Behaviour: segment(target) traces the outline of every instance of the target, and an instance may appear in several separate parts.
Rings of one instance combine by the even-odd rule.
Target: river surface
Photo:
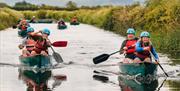
[[[37,31],[46,28],[50,28],[51,32],[50,38],[52,42],[57,41],[63,40],[68,41],[67,47],[59,48],[54,48],[56,52],[60,53],[64,60],[67,64],[62,67],[64,68],[58,68],[51,71],[39,75],[44,78],[44,82],[49,89],[49,91],[53,90],[54,91],[153,91],[157,90],[162,91],[180,91],[180,65],[178,64],[174,65],[171,60],[165,55],[160,54],[160,62],[165,70],[170,76],[165,80],[164,76],[158,78],[157,82],[152,83],[151,85],[145,85],[138,84],[131,82],[133,84],[123,83],[123,80],[119,81],[118,75],[110,73],[119,73],[119,68],[117,64],[119,62],[123,59],[123,55],[116,54],[110,57],[107,61],[102,63],[95,66],[92,61],[92,58],[104,53],[111,53],[118,50],[122,42],[125,38],[121,36],[112,33],[92,26],[91,25],[81,24],[77,26],[70,26],[68,23],[68,28],[64,30],[58,30],[56,24],[31,24]],[[27,77],[23,75],[18,71],[18,67],[11,66],[19,63],[19,56],[22,52],[18,49],[18,45],[23,41],[17,34],[17,29],[8,28],[4,31],[0,31],[0,64],[1,62],[0,69],[0,91],[27,91],[29,85],[37,75],[33,76],[32,79]],[[105,70],[111,72],[106,74],[96,73],[93,71],[97,70]],[[162,70],[158,66],[158,74],[162,75],[163,74]],[[151,86],[156,90],[144,90],[144,88],[151,88]],[[11,65],[5,65],[2,63],[13,64]],[[126,87],[131,90],[126,90],[125,87]],[[140,90],[134,89],[139,87]],[[56,61],[52,61],[54,65]],[[32,75],[37,73],[30,72],[32,73]],[[62,77],[58,80],[57,77]],[[52,53],[50,49],[48,50]],[[38,91],[37,89],[33,91]],[[67,63],[71,62],[71,64]]]

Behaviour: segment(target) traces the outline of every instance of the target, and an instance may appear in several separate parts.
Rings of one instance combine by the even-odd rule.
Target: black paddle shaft
[[[161,64],[158,63],[160,62],[157,62],[159,66],[163,71],[167,77],[169,77],[167,73],[166,73],[161,65]]]
[[[167,77],[169,77],[167,73],[166,73],[161,65],[155,58],[151,51],[149,51],[150,53],[158,64],[159,66],[160,67]]]
[[[121,51],[115,51],[117,52],[112,52],[114,53],[109,54],[110,56],[115,54]]]

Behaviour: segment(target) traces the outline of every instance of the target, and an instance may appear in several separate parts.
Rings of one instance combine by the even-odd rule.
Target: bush
[[[0,30],[2,30],[9,27],[9,26],[13,26],[13,25],[17,24],[18,19],[23,17],[23,13],[22,15],[21,13],[14,10],[13,10],[6,8],[0,8],[0,22],[1,22],[0,26]]]

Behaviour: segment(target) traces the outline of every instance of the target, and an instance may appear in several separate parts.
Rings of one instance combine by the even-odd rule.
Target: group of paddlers
[[[127,31],[127,36],[126,40],[124,40],[121,46],[120,50],[120,54],[125,54],[125,58],[123,62],[126,63],[140,63],[144,61],[145,62],[151,62],[151,56],[154,56],[155,60],[159,61],[158,60],[159,58],[157,53],[156,52],[154,47],[153,46],[151,41],[150,40],[150,33],[146,31],[141,32],[140,36],[138,39],[135,35],[135,29],[131,28],[130,27]]]
[[[42,30],[35,32],[35,29],[32,27],[30,25],[25,19],[21,19],[23,20],[20,20],[18,25],[16,26],[21,30],[19,31],[23,31],[26,32],[26,36],[23,39],[22,45],[21,43],[19,46],[19,48],[22,49],[22,56],[24,57],[28,56],[32,56],[40,54],[44,55],[48,55],[48,48],[51,44],[48,38],[48,37],[50,34],[50,30],[46,28]]]

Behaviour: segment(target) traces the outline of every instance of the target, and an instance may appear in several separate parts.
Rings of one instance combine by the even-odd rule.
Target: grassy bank
[[[21,17],[23,17],[23,14],[17,11],[11,9],[5,8],[0,8],[0,24],[1,22],[0,26],[0,30],[2,30],[11,26],[15,25],[16,24],[18,19]]]
[[[44,19],[46,18],[58,20],[62,18],[66,21],[70,21],[71,18],[75,16],[77,16],[78,20],[82,23],[84,23],[94,25],[98,27],[103,28],[107,27],[106,23],[110,22],[109,21],[109,19],[111,15],[112,8],[101,8],[94,10],[86,9],[82,9],[74,11],[61,11],[47,10],[31,11],[22,11],[22,12],[27,19],[31,19],[33,15],[34,16],[37,16],[37,19]]]

